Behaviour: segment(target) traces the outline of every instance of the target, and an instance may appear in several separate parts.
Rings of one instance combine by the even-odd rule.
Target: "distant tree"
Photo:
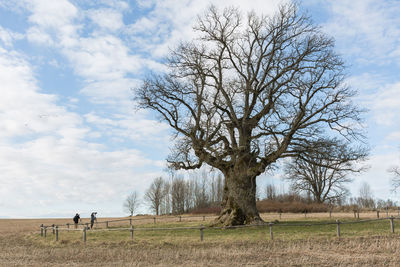
[[[140,199],[139,201],[138,195],[136,191],[135,191],[128,195],[123,205],[125,211],[129,213],[131,217],[134,213],[136,211],[140,204]]]
[[[186,212],[190,212],[194,207],[194,195],[195,185],[195,181],[194,179],[190,179],[185,181],[185,210]]]
[[[203,171],[195,181],[194,188],[194,195],[195,207],[198,208],[205,208],[210,205],[209,204],[208,184],[207,183],[207,174]]]
[[[163,184],[164,184],[162,177],[159,177],[155,179],[154,180],[150,186],[150,188],[146,191],[145,196],[145,200],[150,204],[150,208],[154,211],[156,215],[160,215],[160,209],[164,196]]]
[[[171,194],[171,183],[168,181],[163,181],[163,194],[162,192],[163,197],[161,203],[160,213],[163,214],[168,214],[172,213]]]
[[[379,200],[376,200],[376,206],[378,209],[395,208],[397,207],[397,202],[390,199],[385,200],[387,201],[381,199],[377,199]]]
[[[285,164],[285,177],[291,184],[291,188],[297,192],[312,196],[316,202],[320,203],[325,202],[332,202],[348,194],[348,189],[344,186],[352,180],[347,174],[364,171],[366,167],[358,165],[361,161],[366,159],[367,154],[367,150],[359,147],[353,148],[348,144],[335,139],[330,140],[322,139],[311,143],[306,147],[297,147],[301,153],[290,161]]]
[[[175,214],[183,214],[185,211],[185,190],[186,184],[184,179],[182,178],[176,178],[172,181],[171,186],[171,192],[170,190],[171,195],[172,205],[172,213]]]
[[[296,4],[281,5],[274,16],[257,15],[254,11],[249,13],[245,19],[237,8],[228,8],[221,11],[211,6],[205,14],[199,17],[194,29],[199,33],[198,38],[181,43],[165,61],[167,70],[164,74],[150,74],[136,90],[136,101],[139,107],[151,109],[158,113],[161,119],[172,127],[176,136],[176,142],[168,161],[175,169],[197,169],[206,164],[221,171],[225,179],[221,213],[215,224],[230,225],[262,223],[256,204],[256,178],[270,168],[279,159],[295,156],[299,145],[322,137],[336,135],[353,141],[360,137],[360,109],[351,103],[351,97],[356,94],[343,82],[346,74],[344,61],[334,52],[334,41],[313,24],[310,18],[300,12]]]
[[[367,182],[363,182],[360,187],[359,190],[359,196],[357,199],[357,203],[359,207],[368,208],[374,208],[375,206],[375,202],[372,191],[370,186]]]
[[[396,166],[389,169],[389,171],[392,175],[393,173],[392,183],[392,187],[393,191],[396,191],[400,186],[400,167]]]
[[[269,200],[275,200],[277,197],[277,190],[275,186],[276,185],[271,184],[268,184],[265,188],[265,198]]]

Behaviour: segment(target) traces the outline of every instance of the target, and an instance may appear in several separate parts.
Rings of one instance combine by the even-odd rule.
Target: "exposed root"
[[[265,224],[265,223],[261,218],[258,213],[253,215],[247,214],[247,215],[242,212],[238,209],[233,210],[229,209],[226,209],[221,212],[220,216],[216,219],[212,225],[215,226],[220,226],[224,227],[228,226],[245,225],[256,225]]]

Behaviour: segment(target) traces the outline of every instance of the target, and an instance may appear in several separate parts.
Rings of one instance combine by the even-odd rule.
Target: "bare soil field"
[[[267,238],[263,240],[235,239],[228,242],[224,239],[218,240],[195,240],[174,242],[162,241],[153,242],[139,239],[134,241],[122,240],[113,240],[109,242],[90,242],[86,245],[79,239],[69,242],[57,242],[50,240],[46,242],[38,242],[39,224],[54,224],[70,223],[72,219],[51,219],[19,220],[0,220],[0,266],[400,266],[400,236],[396,234],[374,235],[355,237],[322,237],[306,236],[299,240],[271,240]],[[304,215],[296,215],[282,214],[282,221],[286,216],[292,219],[304,219]],[[273,219],[280,215],[274,214],[267,214],[262,217]],[[317,215],[310,215],[311,219],[317,219]],[[341,215],[351,217],[353,214]]]

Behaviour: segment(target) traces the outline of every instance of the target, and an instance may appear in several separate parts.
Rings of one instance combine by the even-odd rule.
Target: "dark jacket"
[[[74,216],[76,217],[73,218],[74,223],[78,223],[80,218],[80,217],[78,214]]]

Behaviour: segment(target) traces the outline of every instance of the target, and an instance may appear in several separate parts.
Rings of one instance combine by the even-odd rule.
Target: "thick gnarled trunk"
[[[222,202],[222,208],[220,216],[219,216],[214,224],[224,226],[230,226],[248,224],[259,224],[264,223],[260,217],[256,207],[256,176],[248,176],[247,170],[234,170],[224,173],[225,177],[224,195]]]

